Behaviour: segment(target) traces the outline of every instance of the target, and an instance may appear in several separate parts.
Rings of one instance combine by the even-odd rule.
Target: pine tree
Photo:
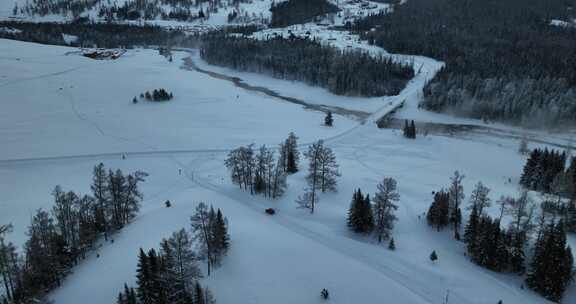
[[[297,142],[298,138],[292,131],[286,140],[284,144],[285,150],[283,154],[283,158],[286,162],[285,168],[285,172],[292,174],[298,172],[298,166],[300,154],[298,150],[298,146]]]
[[[473,205],[473,208],[470,214],[468,222],[465,228],[464,240],[467,245],[467,250],[470,256],[476,255],[477,245],[478,247],[477,240],[478,228],[479,224],[479,220],[480,216],[478,212],[478,207],[475,205]]]
[[[212,247],[214,251],[214,260],[216,265],[219,265],[222,258],[227,252],[230,246],[229,239],[227,220],[224,218],[220,209],[218,209],[211,225],[211,232],[213,243]]]
[[[379,242],[390,237],[391,231],[397,218],[394,214],[394,211],[399,207],[395,204],[400,200],[400,196],[397,190],[397,183],[395,179],[386,176],[381,183],[377,185],[377,192],[374,196],[373,203],[373,211],[375,226],[374,231]]]
[[[160,253],[162,260],[164,271],[163,276],[166,283],[167,281],[167,295],[170,303],[177,304],[181,303],[185,304],[192,286],[192,282],[202,277],[201,272],[196,262],[197,257],[192,248],[192,241],[189,237],[188,233],[183,229],[173,233],[169,239],[164,239],[161,243],[161,249]]]
[[[407,138],[410,138],[410,130],[408,122],[408,120],[403,121],[406,123],[404,123],[403,132],[403,136]]]
[[[403,129],[403,133],[404,137],[411,139],[415,139],[416,137],[416,129],[414,120],[411,121],[409,125],[408,120],[405,120],[405,123]]]
[[[449,204],[450,216],[449,221],[453,224],[454,234],[456,239],[459,239],[459,232],[462,219],[461,218],[461,213],[460,206],[464,199],[464,192],[462,182],[464,175],[461,175],[458,171],[454,171],[454,175],[451,179],[451,185],[449,189]]]
[[[394,240],[394,238],[391,238],[388,246],[388,249],[393,250],[397,249],[396,248]]]
[[[137,297],[141,303],[153,303],[152,286],[152,275],[149,263],[148,255],[144,251],[141,247],[140,249],[138,258],[137,273]]]
[[[99,163],[93,170],[93,176],[91,188],[96,203],[95,210],[95,225],[98,232],[103,233],[106,241],[108,237],[109,227],[109,220],[108,207],[110,203],[110,199],[108,181],[105,168],[103,163]]]
[[[326,116],[324,120],[325,127],[326,126],[330,126],[329,127],[333,126],[333,121],[332,112],[328,111],[326,114]]]
[[[191,226],[193,235],[193,239],[199,243],[200,247],[200,255],[206,260],[208,272],[208,275],[210,275],[215,262],[214,257],[215,252],[214,252],[212,235],[210,219],[210,213],[206,204],[201,201],[195,209],[195,214],[191,218]]]
[[[570,247],[566,243],[566,235],[564,231],[563,223],[559,222],[556,226],[552,223],[546,227],[542,228],[546,230],[541,233],[534,247],[534,254],[526,281],[529,287],[551,301],[559,301],[562,297],[573,277],[573,258]]]
[[[304,154],[309,162],[309,170],[306,178],[310,189],[314,192],[319,188],[322,192],[331,191],[336,191],[337,183],[336,178],[340,176],[335,156],[332,150],[324,145],[323,141],[320,140],[309,146],[308,151]]]
[[[430,254],[430,259],[432,262],[436,262],[434,261],[438,260],[438,256],[435,250]]]
[[[206,301],[204,295],[204,291],[199,282],[197,282],[195,283],[194,292],[194,304],[206,304]]]
[[[482,182],[478,182],[475,186],[470,197],[470,204],[469,209],[471,210],[476,207],[477,215],[482,215],[484,209],[491,206],[491,200],[489,196],[490,190],[489,188],[485,186]]]
[[[449,221],[449,193],[442,190],[434,193],[434,199],[427,213],[427,221],[429,225],[435,227],[439,231],[444,227],[448,225]]]
[[[364,197],[362,194],[360,189],[354,192],[353,197],[348,214],[348,226],[353,232],[360,233],[367,233],[371,231],[374,226],[374,222],[371,209],[371,205],[369,200],[369,196]]]
[[[535,174],[536,169],[539,163],[540,155],[540,149],[534,149],[530,154],[524,166],[522,176],[521,174],[520,183],[521,185],[529,189],[533,189],[536,185]]]

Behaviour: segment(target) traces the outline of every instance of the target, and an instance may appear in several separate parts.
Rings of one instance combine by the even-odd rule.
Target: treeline
[[[269,75],[275,78],[302,81],[312,85],[322,87],[337,95],[360,96],[386,96],[398,94],[415,74],[412,67],[408,65],[394,62],[391,58],[375,57],[361,51],[342,51],[330,46],[324,46],[315,40],[293,37],[287,39],[280,37],[264,40],[228,36],[223,34],[214,34],[204,37],[200,52],[201,57],[210,64],[223,66],[242,71],[255,72]]]
[[[270,10],[272,14],[272,17],[270,22],[270,26],[275,27],[284,27],[296,24],[301,24],[313,21],[314,17],[338,12],[339,8],[326,0],[290,0],[273,4]]]
[[[82,195],[69,191],[64,191],[58,186],[53,190],[54,205],[51,211],[39,210],[33,215],[27,234],[28,238],[23,249],[23,254],[19,253],[14,245],[5,241],[4,234],[9,231],[8,226],[0,230],[0,279],[5,289],[4,303],[26,303],[40,299],[48,292],[59,286],[70,271],[94,247],[101,236],[107,239],[109,235],[125,226],[136,216],[143,196],[139,189],[139,185],[147,174],[139,171],[124,175],[121,170],[105,170],[104,165],[100,164],[95,167],[91,187],[92,195]]]
[[[95,9],[99,18],[108,22],[132,20],[156,20],[160,19],[165,20],[192,21],[199,19],[208,17],[212,13],[216,13],[220,9],[234,7],[237,11],[239,8],[239,3],[249,2],[245,0],[129,0],[121,3],[100,0],[33,0],[21,5],[15,4],[12,13],[16,16],[20,15],[33,16],[60,15],[73,17],[75,22],[82,22],[95,21],[88,18],[88,12]]]
[[[274,199],[283,195],[287,187],[286,180],[287,175],[298,172],[299,153],[297,145],[297,138],[294,133],[290,133],[285,142],[280,144],[278,150],[280,155],[276,161],[275,156],[275,151],[268,148],[264,145],[259,148],[257,152],[254,150],[253,145],[243,146],[229,152],[225,164],[231,175],[232,182],[252,194],[260,194]]]
[[[165,45],[170,42],[177,43],[184,45],[190,44],[195,39],[193,36],[187,37],[183,32],[175,30],[169,31],[158,26],[144,25],[140,26],[123,24],[103,23],[86,24],[46,23],[35,23],[4,21],[0,21],[0,27],[5,27],[19,30],[21,32],[12,32],[0,31],[0,38],[18,40],[46,44],[85,47],[112,48],[128,48]],[[68,44],[63,40],[62,33],[78,37],[76,41]]]
[[[556,150],[540,149],[534,149],[530,154],[524,166],[522,175],[520,179],[520,184],[526,188],[532,190],[542,192],[547,194],[543,205],[549,212],[553,212],[563,218],[565,230],[576,232],[576,158],[572,157],[568,166],[566,166],[567,154]]]
[[[124,290],[118,294],[117,304],[211,304],[215,303],[214,297],[208,288],[203,288],[198,280],[203,277],[197,262],[203,259],[208,263],[208,276],[212,268],[218,266],[230,247],[227,221],[220,209],[215,210],[212,206],[208,207],[205,203],[199,203],[191,220],[191,234],[184,229],[173,233],[170,238],[162,240],[158,250],[152,248],[146,252],[141,248],[138,255],[137,282],[136,289],[124,285]]]
[[[469,217],[464,229],[463,241],[465,242],[467,254],[474,263],[494,271],[515,273],[521,275],[526,274],[526,285],[551,301],[559,301],[572,280],[574,273],[574,265],[571,250],[566,241],[565,224],[562,220],[558,221],[555,216],[551,216],[543,208],[538,216],[535,204],[526,190],[522,192],[519,197],[502,196],[497,202],[499,206],[499,215],[494,218],[486,213],[486,209],[492,205],[489,188],[479,182],[472,191],[467,208],[470,212]],[[460,233],[462,222],[461,211],[465,197],[462,182],[464,176],[457,172],[451,179],[451,184],[448,189],[436,192],[427,215],[428,224],[439,230],[451,225],[456,239],[460,241]],[[510,216],[508,228],[501,227],[504,215]],[[530,247],[530,238],[536,232],[534,247]],[[533,251],[532,260],[528,263],[529,250]]]
[[[32,16],[36,15],[43,16],[52,14],[55,15],[70,15],[77,17],[82,13],[95,7],[102,1],[100,0],[32,0],[26,2],[20,6],[16,2],[12,10],[13,15],[25,15]]]
[[[551,19],[568,19],[569,8],[575,6],[574,1],[557,0],[543,1],[538,0],[468,1],[442,0],[436,1],[414,0],[395,7],[392,12],[374,15],[358,21],[350,27],[371,43],[382,47],[391,52],[429,56],[443,61],[447,64],[425,87],[422,105],[426,109],[442,112],[451,112],[461,115],[488,120],[497,120],[533,126],[575,124],[576,105],[573,101],[576,96],[576,29],[549,25]]]

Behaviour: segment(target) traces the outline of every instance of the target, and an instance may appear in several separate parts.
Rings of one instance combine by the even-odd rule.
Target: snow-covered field
[[[427,75],[422,72],[399,97],[368,100],[338,98],[320,89],[311,89],[305,85],[246,74],[240,76],[253,84],[271,88],[289,96],[376,113],[365,124],[336,115],[334,128],[322,127],[323,114],[270,97],[237,88],[231,83],[181,68],[184,53],[178,53],[172,64],[152,50],[132,50],[117,60],[99,61],[79,56],[74,49],[0,40],[0,94],[3,108],[0,118],[0,223],[12,222],[15,228],[9,239],[21,245],[25,238],[25,230],[34,209],[51,207],[51,191],[56,184],[78,192],[88,192],[92,166],[103,161],[107,167],[146,171],[151,174],[142,187],[145,197],[142,210],[136,220],[117,235],[113,244],[106,244],[79,266],[60,288],[49,296],[57,303],[112,303],[124,282],[133,283],[138,247],[154,247],[173,231],[189,225],[189,218],[198,202],[203,201],[222,208],[230,223],[232,247],[221,268],[204,281],[214,292],[219,303],[318,303],[321,288],[329,289],[333,303],[441,303],[449,292],[449,303],[547,303],[542,298],[521,287],[521,278],[492,272],[474,265],[464,255],[464,247],[453,240],[449,232],[435,232],[428,228],[422,216],[431,203],[431,192],[447,185],[454,169],[465,173],[465,190],[468,197],[474,184],[480,180],[492,189],[492,198],[515,193],[524,158],[516,152],[517,142],[499,138],[462,139],[457,137],[429,136],[408,141],[398,131],[377,129],[373,120],[390,109],[390,103],[416,100]],[[230,183],[223,161],[229,148],[251,143],[274,146],[285,138],[293,130],[304,144],[323,138],[335,151],[342,175],[337,193],[323,195],[314,216],[296,207],[294,201],[304,187],[304,170],[288,179],[289,191],[281,200],[271,201],[242,192]],[[398,179],[401,197],[395,234],[397,250],[391,251],[369,239],[363,239],[349,233],[344,222],[353,189],[360,187],[364,193],[374,193],[376,185],[385,175]],[[160,104],[142,101],[132,105],[132,98],[142,92],[161,87],[173,92],[174,100]],[[564,303],[576,302],[576,289],[573,285]],[[432,250],[438,251],[439,261],[433,265],[427,258]],[[270,205],[279,212],[271,217],[262,212]],[[406,118],[416,114],[408,110],[398,114]],[[163,202],[169,198],[174,208],[164,208]]]

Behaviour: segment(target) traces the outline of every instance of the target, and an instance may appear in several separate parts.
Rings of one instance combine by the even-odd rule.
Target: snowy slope
[[[516,153],[517,143],[499,138],[420,137],[415,141],[405,139],[395,130],[379,130],[371,123],[361,124],[337,115],[334,129],[320,126],[323,115],[276,99],[239,89],[228,82],[180,68],[185,53],[179,53],[171,64],[152,50],[133,50],[117,61],[95,61],[78,56],[74,49],[0,40],[0,89],[9,105],[1,114],[0,189],[0,222],[13,222],[16,231],[9,237],[22,245],[25,228],[34,209],[51,207],[50,191],[57,182],[65,188],[87,193],[92,165],[102,161],[109,167],[130,171],[140,169],[151,174],[143,188],[145,199],[141,215],[109,244],[99,249],[100,259],[93,256],[83,262],[51,297],[57,303],[76,303],[90,299],[89,303],[111,303],[124,282],[133,282],[138,247],[153,247],[174,230],[185,227],[196,203],[204,201],[221,207],[230,220],[232,250],[214,276],[204,280],[217,295],[219,303],[318,303],[320,288],[329,288],[334,303],[382,303],[393,299],[394,303],[441,303],[448,291],[451,303],[473,304],[506,303],[546,303],[541,297],[520,288],[521,278],[489,271],[473,265],[463,254],[465,248],[452,240],[450,233],[430,231],[421,217],[431,202],[431,192],[447,185],[452,172],[457,169],[466,174],[465,189],[468,197],[473,185],[480,180],[492,188],[492,198],[517,192],[517,180],[525,158]],[[230,182],[223,164],[226,149],[250,143],[275,145],[293,130],[301,137],[301,144],[325,137],[336,153],[342,174],[338,193],[322,195],[317,211],[313,216],[295,207],[294,201],[304,186],[304,172],[290,176],[288,194],[279,201],[270,201],[241,192]],[[351,235],[345,227],[345,218],[352,191],[359,186],[366,193],[371,193],[384,175],[398,179],[401,197],[397,226],[394,232],[397,250],[392,252],[370,240]],[[130,103],[134,94],[158,87],[164,87],[174,92],[175,99],[165,104]],[[275,87],[285,95],[305,98],[306,86],[254,77],[254,84]],[[368,101],[361,108],[371,112],[386,111],[386,105]],[[263,211],[268,205],[280,210],[275,217],[266,216]],[[435,249],[441,259],[435,264],[429,263],[428,254]],[[403,94],[417,97],[417,87],[410,87]],[[310,96],[322,96],[329,103],[329,93],[317,91]],[[162,208],[166,198],[173,202],[173,209]],[[573,287],[566,300],[576,299]],[[350,101],[352,109],[362,100]],[[119,156],[128,151],[125,161]]]

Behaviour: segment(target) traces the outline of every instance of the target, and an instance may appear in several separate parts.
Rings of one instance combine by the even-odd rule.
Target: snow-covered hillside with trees
[[[355,22],[381,22],[371,14],[393,12],[393,1],[318,0],[325,10],[339,9],[321,17],[301,10],[309,4],[298,0],[281,7],[278,0],[162,0],[19,1],[15,12],[10,1],[0,3],[0,18],[30,21],[75,21],[76,31],[50,32],[51,26],[36,27],[6,23],[0,30],[24,40],[50,42],[61,46],[0,39],[0,93],[3,104],[0,119],[0,303],[103,303],[136,304],[282,303],[531,304],[576,302],[572,248],[576,248],[576,160],[573,128],[551,132],[426,111],[421,105],[427,85],[450,64],[429,57],[388,52],[366,37],[382,35],[380,24],[363,33]],[[384,71],[404,80],[384,94],[365,87],[356,91],[368,74],[344,64],[352,57],[365,71],[373,61]],[[285,64],[276,46],[301,54],[337,54],[318,59],[323,65],[295,68]],[[236,38],[207,47],[208,36],[194,36],[214,29],[219,39]],[[271,6],[289,8],[269,27]],[[337,64],[350,70],[350,76],[328,68]],[[238,58],[249,58],[260,65],[254,69]],[[255,48],[258,42],[272,41],[269,49]],[[119,23],[88,25],[87,20]],[[158,27],[133,27],[146,23],[162,25]],[[220,45],[230,45],[230,50],[215,50]],[[81,30],[93,25],[95,33]],[[105,38],[117,29],[114,39]],[[234,54],[248,49],[252,54]]]
[[[189,219],[199,201],[222,208],[229,220],[231,247],[220,268],[202,281],[213,291],[219,303],[235,303],[239,298],[256,303],[315,303],[320,301],[319,290],[328,288],[332,302],[377,302],[392,298],[399,303],[439,303],[448,295],[452,303],[543,303],[543,298],[522,287],[521,277],[495,273],[475,265],[464,255],[465,247],[453,240],[450,231],[437,232],[427,226],[425,214],[432,200],[431,192],[449,186],[452,173],[457,170],[465,174],[464,189],[466,206],[474,185],[480,180],[490,188],[493,202],[501,195],[518,195],[518,183],[525,157],[517,153],[517,142],[488,136],[473,139],[430,135],[411,140],[392,129],[377,129],[373,123],[363,123],[337,115],[332,127],[323,126],[323,114],[236,87],[227,81],[181,68],[186,53],[176,53],[172,63],[153,50],[132,50],[117,60],[101,61],[82,57],[72,49],[1,40],[3,72],[1,85],[8,101],[18,99],[2,117],[4,147],[0,166],[2,181],[2,222],[12,222],[15,231],[8,238],[22,246],[30,215],[37,208],[51,209],[51,190],[57,185],[83,193],[90,193],[91,168],[99,162],[128,171],[143,170],[149,174],[142,186],[144,198],[139,217],[89,255],[50,297],[57,303],[77,303],[80,299],[89,298],[95,303],[113,302],[125,282],[134,285],[138,249],[155,247],[161,240],[180,228],[189,228]],[[298,208],[295,201],[305,187],[306,160],[302,157],[299,173],[288,176],[286,195],[276,200],[252,196],[231,183],[224,162],[228,151],[240,145],[265,144],[272,148],[285,139],[290,131],[299,137],[299,150],[304,153],[308,144],[321,138],[334,151],[341,175],[337,182],[337,192],[321,194],[314,214]],[[384,176],[397,180],[400,197],[396,213],[398,220],[392,233],[397,248],[393,251],[371,238],[355,235],[346,228],[347,213],[353,191],[358,188],[372,196]],[[174,93],[174,99],[164,104],[131,101],[139,92],[164,86]],[[282,94],[299,94],[292,83],[287,83]],[[499,205],[493,204],[488,213],[498,215]],[[432,263],[428,257],[434,250],[439,259]],[[276,209],[275,216],[266,215],[264,208]],[[165,208],[165,200],[172,202],[172,207]],[[575,295],[573,286],[566,299]],[[34,87],[34,94],[22,93]]]

